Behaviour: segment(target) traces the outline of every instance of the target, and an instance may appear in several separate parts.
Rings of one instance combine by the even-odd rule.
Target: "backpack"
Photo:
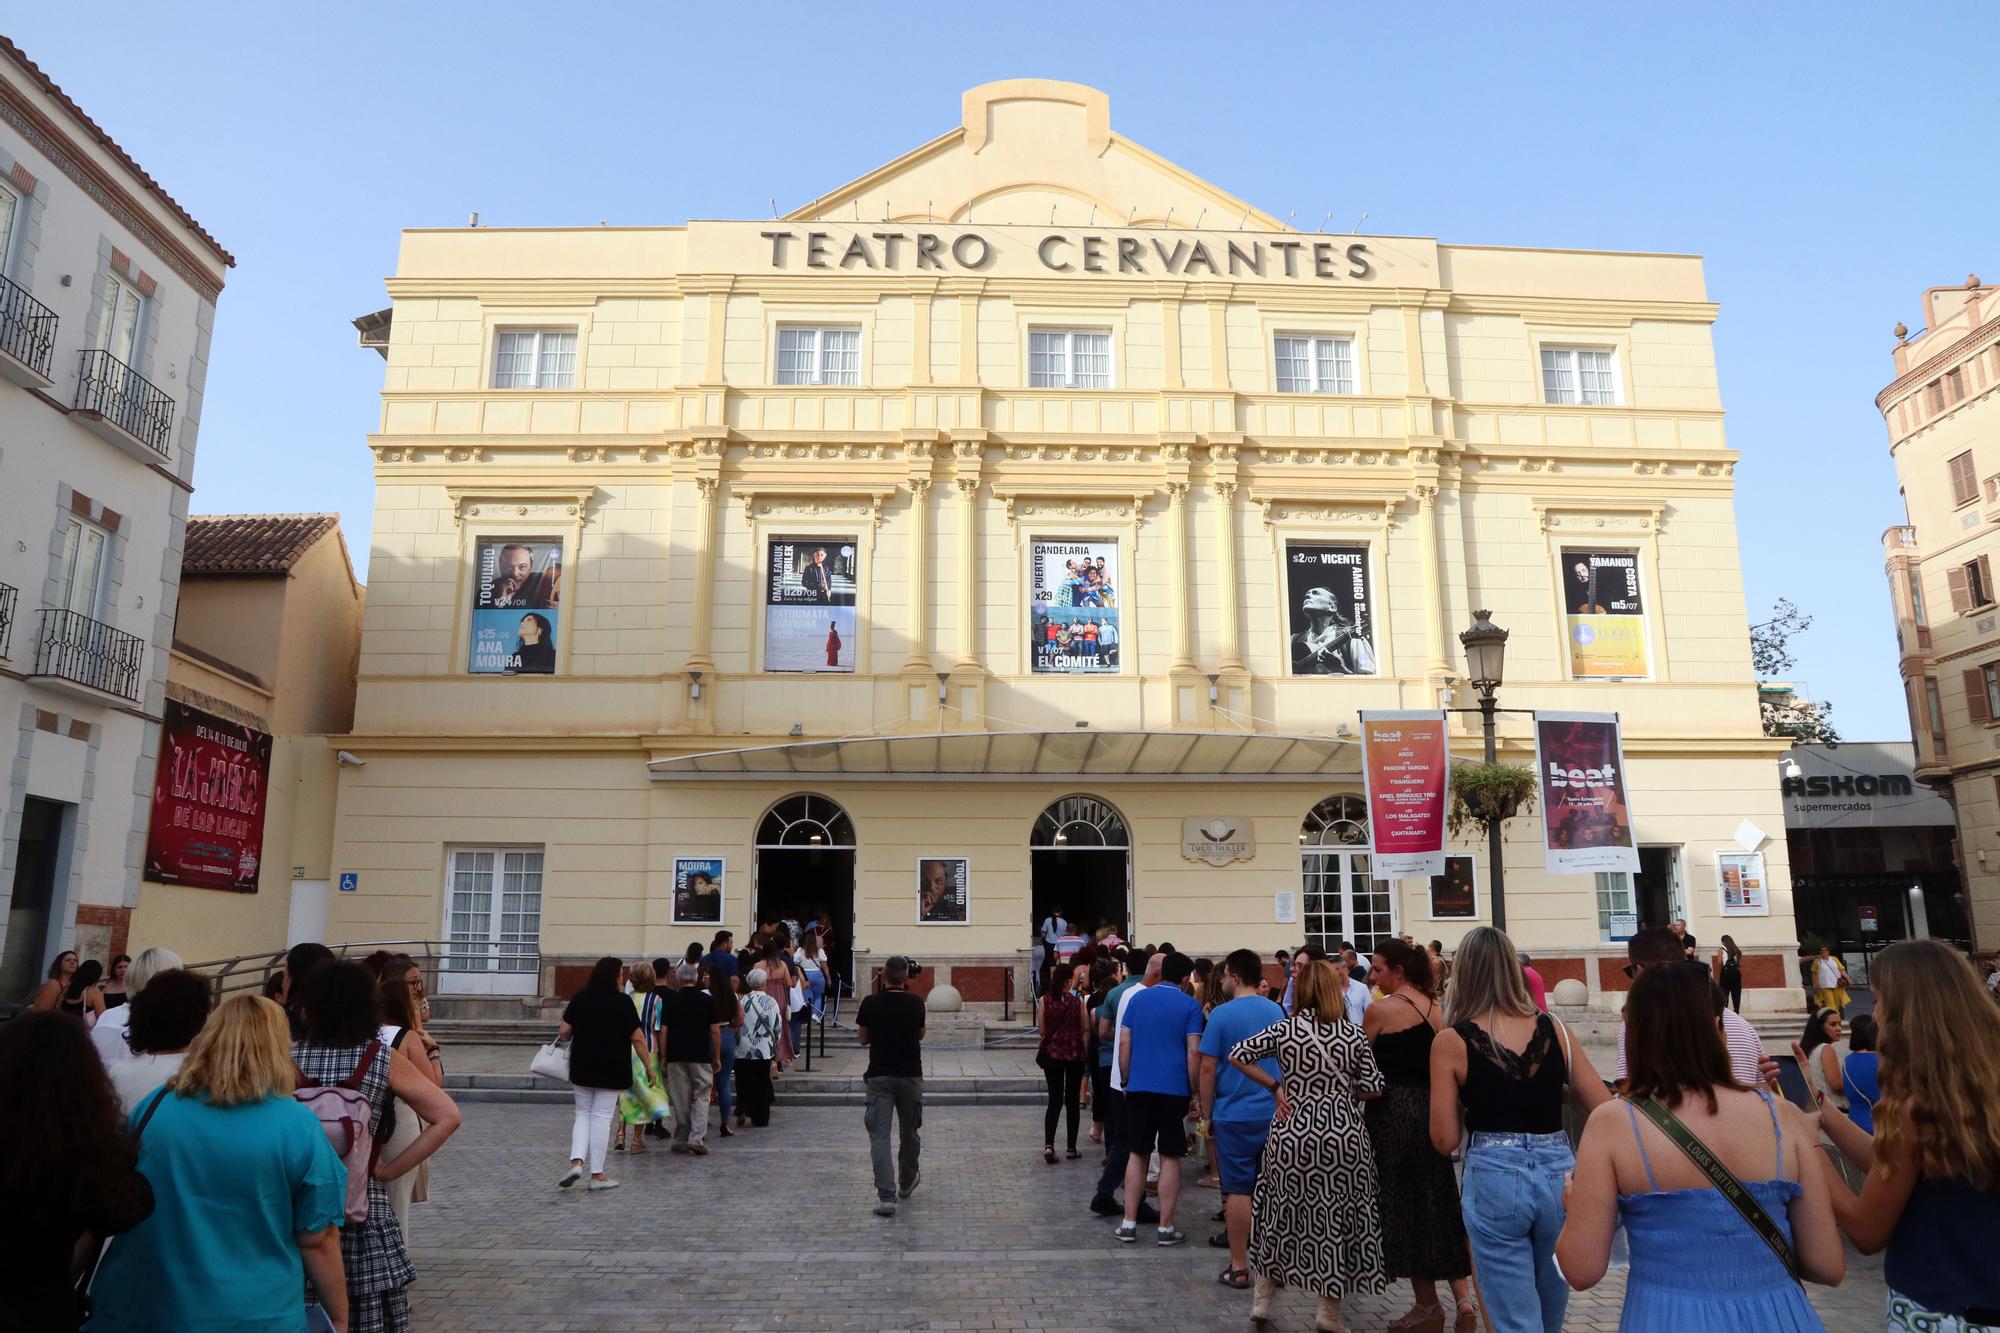
[[[337,1084],[324,1086],[295,1067],[297,1082],[294,1098],[313,1114],[347,1172],[345,1219],[348,1224],[363,1222],[368,1214],[368,1187],[383,1141],[371,1133],[371,1104],[361,1088],[366,1074],[381,1048],[379,1038],[370,1041],[353,1073]]]

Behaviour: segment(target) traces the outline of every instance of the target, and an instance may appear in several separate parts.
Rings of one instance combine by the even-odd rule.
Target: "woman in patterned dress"
[[[788,1017],[790,1009],[791,976],[789,954],[789,938],[780,927],[779,934],[766,942],[758,966],[767,975],[763,990],[775,1001],[780,1018],[780,1030],[775,1044],[776,1074],[796,1059],[796,1050],[792,1042]]]
[[[368,1184],[368,1211],[364,1220],[341,1227],[340,1242],[349,1300],[349,1333],[401,1333],[411,1327],[406,1289],[416,1275],[392,1203],[389,1184],[431,1156],[459,1127],[461,1116],[453,1100],[414,1065],[406,1053],[379,1040],[377,987],[373,974],[360,962],[328,961],[309,972],[302,985],[301,1034],[292,1049],[292,1059],[302,1079],[331,1087],[365,1067],[359,1088],[371,1106],[371,1133],[383,1141],[385,1110],[399,1098],[425,1125],[414,1142],[393,1156],[383,1151]]]
[[[1268,1321],[1271,1298],[1280,1284],[1310,1290],[1320,1296],[1316,1328],[1324,1333],[1344,1333],[1340,1302],[1351,1293],[1380,1291],[1386,1284],[1375,1163],[1357,1100],[1379,1097],[1385,1084],[1361,1029],[1345,1020],[1342,978],[1333,963],[1320,959],[1302,963],[1296,978],[1294,1011],[1289,1018],[1242,1042],[1229,1051],[1231,1062],[1245,1077],[1276,1092],[1276,1109],[1255,1194],[1249,1265],[1256,1279],[1252,1319]],[[1255,1063],[1270,1056],[1278,1059],[1283,1079],[1274,1081]]]

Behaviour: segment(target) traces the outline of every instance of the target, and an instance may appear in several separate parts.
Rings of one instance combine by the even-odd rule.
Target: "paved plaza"
[[[1220,1199],[1212,1190],[1192,1189],[1179,1218],[1191,1242],[1178,1250],[1116,1244],[1111,1223],[1086,1213],[1096,1154],[1051,1168],[1040,1161],[1040,1111],[1024,1107],[934,1107],[926,1124],[923,1185],[894,1219],[877,1219],[859,1108],[784,1106],[781,1099],[770,1127],[718,1141],[709,1157],[612,1155],[609,1171],[624,1187],[597,1195],[553,1186],[565,1163],[571,1112],[556,1105],[469,1104],[463,1129],[434,1161],[430,1200],[413,1208],[411,1243],[420,1278],[411,1293],[418,1329],[428,1333],[486,1333],[490,1330],[869,1330],[1247,1330],[1249,1297],[1214,1281],[1226,1258],[1204,1244]],[[1851,1256],[1847,1283],[1837,1290],[1809,1289],[1830,1331],[1881,1329],[1884,1291],[1879,1260]],[[1596,1290],[1572,1297],[1568,1328],[1613,1331],[1619,1315],[1623,1275],[1614,1274]],[[1378,1330],[1407,1308],[1407,1287],[1347,1306],[1355,1330]],[[1285,1292],[1275,1310],[1275,1328],[1289,1332],[1313,1327],[1312,1298]]]

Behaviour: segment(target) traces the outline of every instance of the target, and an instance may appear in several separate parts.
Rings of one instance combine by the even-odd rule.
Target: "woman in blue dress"
[[[1645,969],[1634,982],[1626,1008],[1629,1076],[1624,1096],[1594,1110],[1582,1138],[1556,1255],[1566,1279],[1577,1291],[1593,1287],[1605,1274],[1616,1224],[1622,1220],[1630,1242],[1631,1259],[1620,1333],[1742,1328],[1772,1333],[1820,1333],[1824,1326],[1775,1249],[1641,1109],[1650,1100],[1665,1106],[1738,1181],[1775,1224],[1802,1280],[1837,1286],[1846,1264],[1813,1131],[1795,1107],[1733,1082],[1720,1024],[1721,996],[1703,967],[1665,966]]]

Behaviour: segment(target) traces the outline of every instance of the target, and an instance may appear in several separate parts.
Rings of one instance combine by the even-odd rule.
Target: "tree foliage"
[[[1791,640],[1809,630],[1813,617],[1799,610],[1789,599],[1778,598],[1767,621],[1750,625],[1753,670],[1760,683],[1789,675],[1797,664],[1791,650]],[[1788,738],[1799,744],[1835,744],[1840,739],[1829,718],[1833,706],[1825,701],[1808,700],[1795,694],[1760,693],[1760,710],[1764,735]]]

